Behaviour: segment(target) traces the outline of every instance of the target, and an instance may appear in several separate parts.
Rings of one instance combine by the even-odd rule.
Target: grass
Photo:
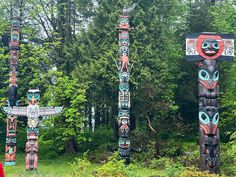
[[[133,159],[131,165],[125,166],[123,162],[118,160],[118,153],[109,153],[104,152],[107,156],[106,160],[100,158],[103,157],[102,152],[92,152],[92,154],[76,155],[78,156],[66,155],[57,157],[49,159],[49,157],[44,159],[45,154],[40,155],[39,167],[37,171],[25,171],[25,154],[17,154],[17,162],[16,166],[12,167],[4,167],[5,171],[6,177],[149,177],[153,176],[166,177],[219,177],[219,175],[212,175],[205,173],[200,172],[198,169],[198,151],[197,147],[191,149],[195,152],[187,156],[177,156],[173,158],[167,157],[161,157],[150,159],[148,153],[132,154]],[[222,144],[222,156],[221,177],[235,177],[235,163],[234,159],[232,155],[234,151],[228,147]],[[89,159],[91,155],[95,156],[99,159],[93,160]],[[0,160],[3,161],[3,156]],[[99,163],[95,163],[96,160]]]
[[[55,159],[49,160],[50,159],[39,160],[39,166],[37,171],[25,171],[25,154],[17,154],[17,158],[16,162],[17,162],[15,166],[5,166],[4,168],[6,177],[72,177],[72,167],[70,163],[74,160],[74,157],[67,156],[57,157]],[[2,158],[1,161],[3,162]]]

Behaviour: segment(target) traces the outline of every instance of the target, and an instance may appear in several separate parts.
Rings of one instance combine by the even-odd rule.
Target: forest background
[[[118,34],[117,30],[118,20],[124,6],[134,3],[138,4],[130,17],[130,23],[134,29],[130,34],[131,43],[130,50],[130,62],[132,66],[130,78],[131,104],[131,126],[132,132],[130,136],[132,149],[131,160],[134,164],[139,164],[138,168],[148,168],[163,171],[163,176],[171,174],[178,176],[185,167],[198,167],[198,117],[197,63],[185,62],[185,37],[187,33],[206,32],[229,33],[236,34],[236,1],[184,0],[56,0],[9,0],[0,2],[0,34],[3,38],[0,42],[0,99],[7,100],[9,69],[8,39],[10,38],[11,16],[18,9],[21,19],[21,45],[18,78],[18,98],[23,105],[27,105],[26,95],[28,88],[37,87],[41,90],[41,96],[40,105],[48,105],[53,106],[64,105],[64,112],[57,116],[42,120],[39,141],[39,158],[55,158],[66,154],[83,156],[75,162],[74,171],[78,176],[82,174],[81,164],[107,164],[117,149],[117,130],[116,119],[118,111],[118,75],[116,65],[119,59]],[[229,62],[220,62],[220,97],[220,112],[221,162],[223,174],[227,176],[236,176],[236,60]],[[24,153],[27,121],[25,118],[18,118],[17,137],[17,153]],[[6,116],[0,111],[0,150],[3,155],[5,150]],[[129,176],[127,169],[116,172],[119,174]],[[185,173],[191,173],[192,168]],[[73,157],[68,161],[75,161]],[[102,173],[107,173],[104,169]]]

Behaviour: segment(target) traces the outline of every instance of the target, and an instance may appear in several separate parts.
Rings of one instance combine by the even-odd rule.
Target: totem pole
[[[129,160],[130,152],[130,140],[128,139],[130,128],[130,101],[129,80],[129,47],[130,43],[129,38],[129,31],[131,31],[131,29],[129,23],[129,18],[128,14],[135,8],[135,4],[134,3],[131,7],[123,9],[123,14],[124,15],[120,16],[118,29],[119,35],[119,48],[120,46],[119,52],[120,58],[118,70],[120,83],[119,86],[118,107],[118,134],[119,138],[118,143],[118,149],[120,156],[121,157],[125,159],[127,165],[128,163],[129,165],[130,158]]]
[[[187,35],[186,42],[186,61],[198,61],[198,76],[199,116],[199,127],[200,135],[199,139],[200,149],[200,169],[203,171],[208,171],[212,173],[219,173],[220,161],[219,129],[218,127],[219,119],[219,112],[218,95],[219,89],[218,82],[219,78],[218,61],[231,61],[234,57],[234,39],[232,35],[223,34],[207,33],[203,33],[199,34],[191,34]]]
[[[20,25],[19,21],[17,17],[13,17],[12,21],[11,36],[11,40],[9,44],[10,54],[10,77],[9,81],[10,83],[9,85],[8,98],[7,102],[9,107],[13,108],[12,107],[17,105],[17,74],[19,55],[19,50],[20,46],[19,39],[20,39],[19,30]],[[17,123],[16,116],[9,114],[7,119],[6,136],[5,160],[5,166],[10,166],[15,165],[16,157],[16,131]]]
[[[26,107],[2,107],[3,111],[7,114],[15,116],[27,116],[28,120],[27,121],[28,126],[27,131],[27,137],[26,150],[25,148],[26,153],[26,157],[25,161],[26,165],[26,170],[36,170],[38,167],[38,142],[37,142],[39,131],[38,127],[39,123],[39,117],[42,116],[52,116],[61,113],[63,109],[63,107],[39,107],[38,102],[39,104],[40,96],[40,90],[38,89],[29,89],[27,94],[28,104],[30,104]]]

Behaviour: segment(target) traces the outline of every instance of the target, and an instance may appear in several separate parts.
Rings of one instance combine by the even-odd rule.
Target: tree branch
[[[155,129],[152,127],[149,117],[145,114],[145,118],[146,117],[148,121],[148,125],[151,130],[155,133],[157,133]]]

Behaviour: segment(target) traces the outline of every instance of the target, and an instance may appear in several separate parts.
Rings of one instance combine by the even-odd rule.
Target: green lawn
[[[37,171],[25,171],[25,164],[24,157],[25,159],[25,154],[17,154],[17,161],[16,166],[8,166],[4,167],[6,177],[72,177],[71,171],[72,173],[72,167],[70,164],[74,158],[70,161],[70,158],[65,156],[63,157],[58,157],[55,159],[49,160],[47,159],[43,160],[39,160],[39,167]],[[3,162],[2,157],[1,160]]]
[[[164,157],[156,159],[151,160],[147,168],[142,162],[144,161],[134,162],[128,166],[124,165],[123,161],[118,161],[117,154],[110,154],[108,161],[99,164],[93,163],[87,160],[88,159],[78,155],[76,159],[75,156],[66,155],[49,160],[50,159],[43,159],[39,161],[39,167],[37,171],[25,171],[25,154],[17,154],[17,162],[16,166],[8,167],[10,166],[4,167],[5,171],[6,177],[149,177],[153,176],[166,177],[219,177],[219,175],[212,175],[205,173],[200,172],[196,167],[188,169],[178,162],[175,162],[169,158]],[[226,176],[232,176],[232,172],[228,171],[230,172]],[[223,167],[221,171],[225,171]],[[0,160],[3,161],[3,157]],[[222,177],[226,177],[223,174]]]

